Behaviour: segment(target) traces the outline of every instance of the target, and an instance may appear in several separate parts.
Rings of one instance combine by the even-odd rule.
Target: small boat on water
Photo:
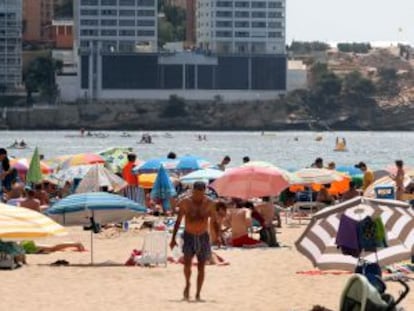
[[[29,146],[25,145],[27,146],[12,145],[11,145],[6,148],[8,149],[18,149],[22,150],[25,149],[29,149]]]
[[[173,135],[169,133],[166,133],[162,136],[165,138],[173,138]]]
[[[126,132],[123,132],[120,136],[120,137],[124,138],[128,138],[133,136],[132,135]]]
[[[322,141],[323,140],[323,136],[320,134],[315,137],[315,141]]]

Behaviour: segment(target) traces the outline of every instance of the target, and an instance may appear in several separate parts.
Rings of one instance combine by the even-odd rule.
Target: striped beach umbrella
[[[42,214],[32,210],[24,208],[2,204],[0,202],[0,239],[9,240],[23,240],[67,235],[65,229],[60,225],[48,217]]]
[[[335,181],[340,181],[344,179],[344,175],[338,172],[332,170],[315,168],[305,168],[295,172],[291,174],[291,184],[296,184],[294,185],[300,184],[304,185],[319,184],[329,184]]]
[[[61,165],[61,169],[66,169],[73,166],[103,163],[105,163],[105,159],[99,155],[91,153],[79,153],[81,154],[76,154],[71,156],[64,161]]]
[[[109,191],[119,192],[128,185],[124,180],[103,166],[99,164],[95,164],[88,172],[83,178],[76,189],[76,193],[99,192],[102,187],[107,187]]]
[[[365,197],[374,198],[375,198],[376,194],[375,193],[375,188],[378,186],[387,186],[391,187],[396,188],[396,184],[394,179],[393,179],[389,176],[385,176],[376,180],[366,188],[363,194]],[[403,182],[404,187],[407,187],[411,182],[411,178],[405,174]]]
[[[94,192],[90,193],[84,193],[71,195],[57,202],[53,206],[46,210],[46,214],[56,221],[64,225],[86,225],[98,223],[100,224],[117,223],[132,219],[137,214],[146,212],[146,208],[139,204],[124,197],[104,192]],[[93,263],[93,235],[91,229],[91,263]]]
[[[377,249],[377,252],[369,252],[365,251],[360,255],[364,259],[373,263],[378,261],[379,265],[383,266],[410,259],[414,250],[414,215],[409,209],[409,205],[401,201],[370,199],[362,197],[358,197],[345,202],[322,210],[314,215],[304,232],[295,244],[298,251],[306,257],[312,262],[313,266],[323,270],[331,270],[329,269],[354,271],[357,264],[358,259],[351,256],[342,254],[341,250],[337,248],[336,240],[341,218],[344,214],[350,218],[358,222],[369,216],[374,219],[380,216],[384,225],[387,237],[387,241],[388,247]]]

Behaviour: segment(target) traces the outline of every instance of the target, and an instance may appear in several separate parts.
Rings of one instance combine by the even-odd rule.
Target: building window
[[[235,13],[235,17],[246,18],[250,17],[249,16],[249,12],[247,11],[236,11]]]
[[[249,37],[249,32],[243,31],[244,32],[240,31],[236,31],[235,33],[235,37]]]
[[[231,28],[232,26],[232,22],[230,21],[216,21],[216,27]]]
[[[232,36],[232,32],[230,31],[216,31],[216,37],[230,37]]]
[[[119,0],[119,5],[122,6],[135,6],[135,0]]]
[[[135,42],[133,41],[120,41],[119,44],[119,51],[122,52],[134,52],[135,48]]]
[[[98,31],[93,29],[82,29],[81,31],[81,35],[84,36],[96,36],[98,35]]]
[[[216,13],[216,17],[232,17],[232,12],[230,11],[217,11]]]
[[[106,16],[117,16],[117,10],[113,10],[107,9],[109,10],[101,10],[101,15]]]
[[[268,5],[269,8],[281,8],[283,7],[281,2],[269,2]]]
[[[268,15],[269,18],[281,18],[282,16],[282,12],[269,12]]]
[[[58,26],[58,34],[60,35],[64,35],[65,33],[65,27],[63,26]]]
[[[133,10],[120,10],[119,12],[119,16],[135,16],[135,11]]]
[[[137,16],[155,16],[155,11],[153,10],[137,10]]]
[[[269,32],[268,35],[269,38],[282,38],[282,32]]]
[[[255,18],[266,18],[266,12],[252,12],[252,17]]]
[[[116,30],[108,29],[105,29],[101,30],[101,35],[104,36],[116,36],[117,34]]]
[[[119,26],[135,26],[135,20],[119,20]]]
[[[129,30],[119,30],[119,36],[135,36],[135,30],[127,29]]]
[[[280,22],[269,22],[268,25],[269,28],[282,28],[282,23]]]
[[[151,7],[155,6],[155,1],[153,0],[137,0],[138,7],[139,6],[151,6]]]
[[[245,21],[236,21],[235,23],[235,27],[238,28],[246,28],[250,27],[249,22]]]
[[[85,40],[81,40],[80,43],[80,47],[85,48],[89,47],[89,41]]]
[[[217,2],[216,6],[219,7],[232,7],[232,2],[230,1],[217,1]]]
[[[117,4],[117,0],[101,0],[101,5],[116,6]]]
[[[108,52],[114,52],[116,51],[117,43],[116,41],[102,41],[102,50]]]
[[[89,5],[94,6],[98,5],[98,0],[81,0],[81,5]]]
[[[94,26],[98,25],[98,20],[92,20],[86,19],[82,19],[80,22],[81,25],[84,26]]]
[[[152,30],[138,30],[137,35],[140,36],[151,37],[155,35],[155,32]]]
[[[264,22],[257,22],[253,21],[252,24],[252,28],[266,28],[266,23]]]
[[[90,10],[85,9],[81,10],[81,15],[84,16],[97,16],[98,14],[98,10]]]
[[[249,8],[249,2],[245,1],[236,1],[235,3],[235,7],[238,8]]]
[[[105,19],[101,20],[101,25],[104,26],[116,26],[117,24],[117,20],[113,19]]]
[[[137,26],[155,26],[155,21],[153,20],[138,20],[137,22]]]
[[[266,2],[265,2],[259,1],[261,2],[252,2],[252,8],[266,8]]]

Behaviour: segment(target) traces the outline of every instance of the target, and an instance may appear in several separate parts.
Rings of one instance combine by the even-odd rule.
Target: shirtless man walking
[[[204,279],[206,262],[211,256],[211,251],[208,230],[208,220],[214,211],[213,201],[208,198],[205,194],[206,186],[203,182],[196,182],[193,186],[193,190],[191,195],[183,199],[178,203],[179,211],[178,217],[174,227],[172,238],[170,244],[172,250],[176,245],[176,235],[183,217],[185,217],[185,228],[183,236],[184,244],[183,243],[184,263],[184,272],[186,283],[183,295],[185,300],[189,300],[192,259],[197,255],[198,266],[197,287],[195,299],[199,301],[201,300],[200,294]]]

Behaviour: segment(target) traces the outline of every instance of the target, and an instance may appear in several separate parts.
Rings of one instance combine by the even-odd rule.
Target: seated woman
[[[316,201],[322,203],[329,205],[333,204],[335,201],[334,197],[329,193],[328,189],[330,188],[330,184],[326,184],[322,186],[317,196]]]

